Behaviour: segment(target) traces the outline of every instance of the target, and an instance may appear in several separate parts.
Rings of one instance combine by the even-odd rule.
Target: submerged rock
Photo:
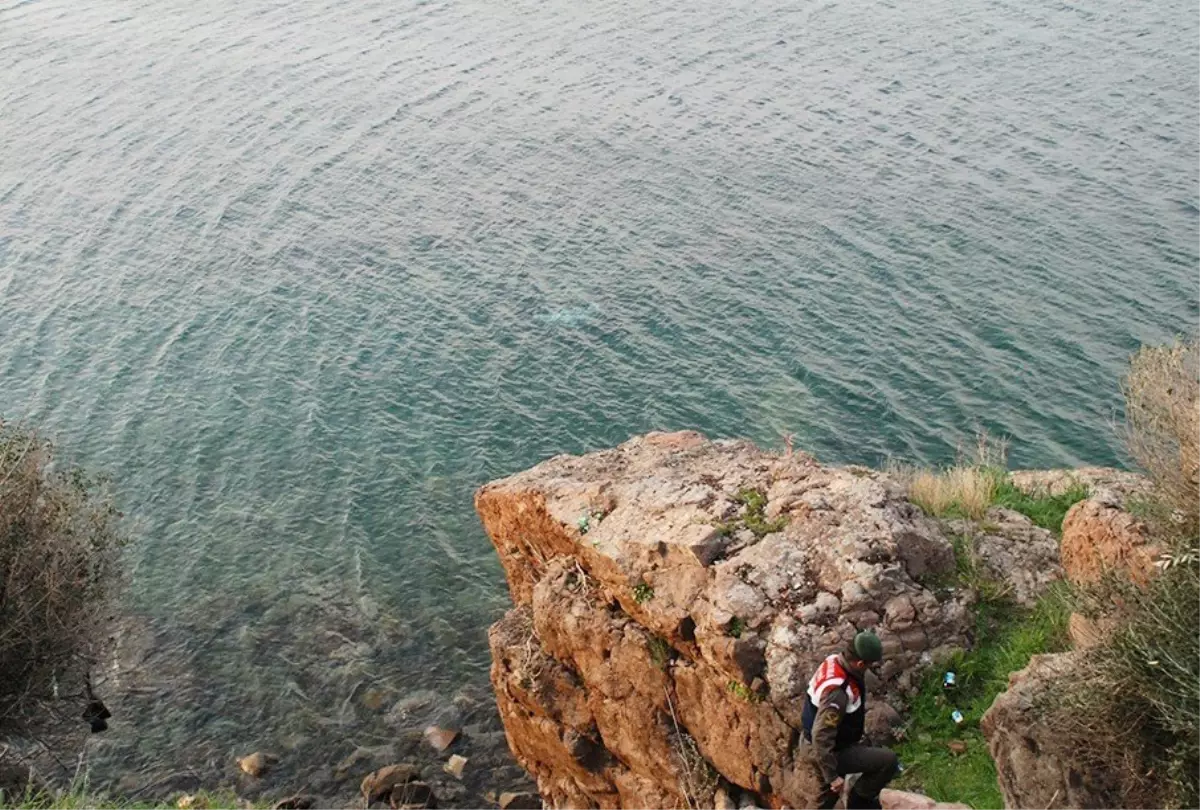
[[[431,725],[425,728],[423,734],[427,742],[436,750],[440,752],[444,751],[452,745],[458,737],[460,733],[460,729],[452,726],[448,727],[439,725]]]
[[[238,760],[239,767],[243,772],[252,777],[257,778],[262,777],[273,763],[277,761],[277,757],[261,752],[256,752]]]
[[[468,758],[456,754],[451,756],[443,766],[444,771],[458,779],[462,779],[464,770],[468,762]]]
[[[364,799],[369,803],[389,797],[394,787],[416,781],[419,776],[419,769],[411,763],[401,763],[382,768],[370,774],[363,779],[360,786],[360,791]]]
[[[543,806],[541,798],[537,794],[526,792],[505,792],[500,794],[498,800],[498,804],[501,810],[540,810]]]

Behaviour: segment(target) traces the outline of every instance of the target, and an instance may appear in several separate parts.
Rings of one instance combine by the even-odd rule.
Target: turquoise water
[[[451,692],[486,679],[486,626],[507,603],[500,569],[470,507],[476,486],[554,454],[606,447],[644,430],[692,428],[778,446],[785,431],[825,461],[875,463],[889,456],[943,463],[979,426],[1010,438],[1014,467],[1120,463],[1118,376],[1131,349],[1192,327],[1198,319],[1198,23],[1195,3],[1056,2],[571,2],[175,0],[0,0],[0,413],[45,427],[85,463],[111,473],[136,536],[129,607],[146,615],[192,683],[148,705],[155,717],[96,755],[127,764],[150,762],[164,741],[207,747],[216,763],[246,743],[312,729],[311,756],[331,755],[371,719],[343,716],[336,735],[319,722],[359,680]],[[369,644],[327,673],[329,632]],[[286,701],[292,683],[326,707],[301,717]]]

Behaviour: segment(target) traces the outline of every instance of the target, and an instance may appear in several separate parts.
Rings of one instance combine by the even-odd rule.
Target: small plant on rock
[[[740,617],[735,616],[729,623],[727,630],[729,636],[736,638],[740,638],[745,629],[745,621]]]
[[[750,703],[758,703],[762,701],[762,696],[756,693],[743,683],[735,680],[730,680],[728,686],[728,690],[737,698]]]
[[[651,600],[654,596],[654,591],[651,586],[644,582],[636,585],[633,589],[633,600],[639,604],[643,604]]]
[[[651,635],[647,642],[647,645],[651,660],[657,668],[665,670],[671,658],[674,651],[672,647],[667,640],[657,635]]]

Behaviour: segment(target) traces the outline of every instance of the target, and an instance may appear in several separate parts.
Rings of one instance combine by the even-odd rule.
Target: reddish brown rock
[[[953,549],[936,525],[905,500],[900,487],[880,473],[822,467],[805,454],[771,455],[743,442],[709,442],[695,432],[642,436],[614,449],[578,457],[561,456],[478,491],[476,508],[500,556],[517,607],[489,631],[493,684],[512,753],[536,779],[547,805],[559,807],[676,807],[713,802],[719,776],[736,786],[745,801],[765,806],[808,806],[820,788],[815,774],[797,759],[802,698],[809,675],[824,656],[843,647],[859,629],[876,629],[890,654],[877,685],[882,694],[903,689],[935,649],[964,645],[968,620],[963,603],[939,600],[920,580],[953,569]]]
[[[1162,549],[1152,542],[1144,524],[1123,508],[1119,498],[1090,498],[1074,505],[1064,518],[1061,547],[1062,564],[1068,578],[1076,584],[1094,583],[1107,571],[1117,572],[1138,583],[1147,583],[1156,573],[1155,563]]]
[[[1115,772],[1080,761],[1080,751],[1052,725],[1047,706],[1056,704],[1052,691],[1056,685],[1077,676],[1081,653],[1073,652],[1054,655],[1035,655],[1027,668],[1011,675],[1008,690],[999,695],[979,723],[996,765],[999,783],[1007,808],[1103,808],[1124,806]]]

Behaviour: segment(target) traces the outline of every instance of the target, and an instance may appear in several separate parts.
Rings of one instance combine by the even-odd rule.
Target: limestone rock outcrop
[[[677,807],[710,802],[719,785],[762,806],[809,807],[818,790],[816,775],[796,763],[803,692],[815,665],[862,629],[875,629],[885,644],[886,662],[867,684],[877,702],[914,687],[921,667],[941,652],[965,645],[969,612],[957,598],[940,599],[921,582],[953,570],[954,551],[937,524],[911,505],[888,476],[861,468],[828,468],[802,453],[772,455],[741,441],[709,441],[693,432],[641,436],[618,447],[580,457],[561,456],[478,490],[476,508],[500,557],[516,607],[491,628],[492,678],[511,750],[534,777],[549,807]]]
[[[1007,808],[1100,808],[1121,806],[1116,775],[1112,769],[1082,762],[1079,751],[1063,734],[1052,727],[1048,707],[1054,704],[1050,691],[1055,683],[1070,678],[1079,665],[1082,653],[1072,652],[1052,655],[1035,655],[1025,669],[1011,675],[1008,689],[999,695],[981,719],[981,727],[996,765],[1000,786]]]
[[[1152,541],[1145,525],[1126,509],[1124,499],[1109,492],[1098,497],[1094,496],[1075,504],[1064,518],[1061,548],[1062,565],[1069,579],[1076,584],[1094,583],[1107,571],[1119,573],[1139,583],[1146,583],[1156,574],[1155,562],[1163,550]]]
[[[991,507],[981,521],[955,520],[948,523],[950,531],[971,541],[978,559],[988,577],[1007,586],[1013,600],[1024,607],[1032,607],[1051,585],[1063,577],[1058,540],[1053,533],[1036,525],[1026,515],[1001,507]]]

